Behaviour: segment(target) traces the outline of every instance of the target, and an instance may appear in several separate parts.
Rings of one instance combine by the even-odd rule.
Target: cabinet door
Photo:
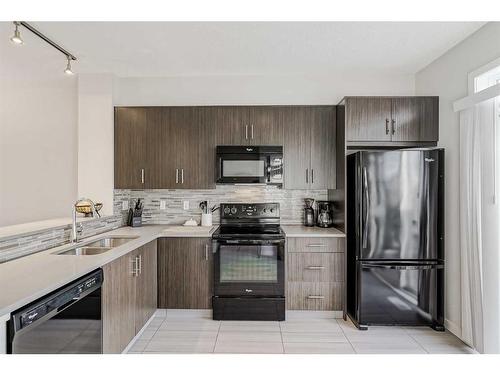
[[[392,99],[392,112],[393,128],[392,141],[418,141],[422,142],[429,141],[438,141],[439,122],[438,105],[438,97],[400,97]]]
[[[216,138],[217,120],[217,107],[198,107],[197,110],[200,123],[199,130],[199,135],[197,140],[198,154],[198,162],[195,170],[196,184],[197,188],[202,189],[211,189],[215,188],[216,174],[216,150],[217,142]]]
[[[213,283],[213,260],[209,238],[167,238],[159,240],[158,261],[158,304],[159,308],[193,309],[206,309],[211,307],[211,302]]]
[[[254,145],[283,145],[283,129],[282,112],[281,107],[271,106],[261,106],[257,107],[249,107],[249,116],[248,143]]]
[[[302,106],[294,106],[292,107],[283,107],[283,114],[284,144],[284,188],[289,189],[308,189],[310,182],[311,136],[311,123],[313,110],[312,107]]]
[[[115,108],[114,141],[114,182],[115,188],[130,189],[138,189],[145,188],[145,176],[147,165],[147,131],[146,110],[143,108]]]
[[[215,107],[216,139],[218,145],[244,145],[249,143],[251,129],[249,129],[249,111],[247,107],[227,106],[221,106],[219,107]]]
[[[145,245],[138,249],[137,254],[139,257],[139,274],[136,278],[136,309],[135,332],[138,333],[155,312],[157,308],[157,241],[156,240]]]
[[[102,309],[103,331],[103,353],[121,353],[136,334],[135,325],[136,297],[135,299],[136,287],[136,277],[132,274],[134,265],[133,264],[134,260],[137,255],[136,250],[112,262],[107,264],[103,268],[104,276],[104,280],[102,288]]]
[[[391,117],[391,98],[375,97],[348,97],[345,104],[346,118],[346,141],[358,141],[362,142],[373,141],[391,141],[390,123]]]
[[[335,119],[335,107],[331,106],[315,107],[311,108],[312,112],[311,131],[311,170],[310,189],[336,189],[336,169],[335,138],[336,134]]]

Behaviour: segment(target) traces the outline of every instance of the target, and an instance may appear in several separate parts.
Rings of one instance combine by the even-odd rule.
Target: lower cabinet
[[[294,310],[324,310],[341,311],[343,307],[344,269],[344,238],[287,238],[286,270],[287,280],[286,289],[287,309]]]
[[[103,353],[121,353],[154,313],[157,305],[157,296],[156,241],[153,241],[103,266],[104,280],[102,291],[103,348]]]
[[[210,309],[213,292],[213,258],[210,238],[161,238],[158,244],[158,307],[173,309]]]

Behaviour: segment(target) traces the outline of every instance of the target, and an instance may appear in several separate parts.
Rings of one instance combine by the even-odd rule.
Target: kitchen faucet
[[[76,220],[76,208],[78,204],[82,202],[86,202],[90,203],[92,211],[92,215],[94,218],[97,211],[96,210],[95,205],[93,201],[89,199],[85,198],[79,198],[75,203],[72,208],[73,210],[73,218],[72,227],[71,238],[71,242],[74,243],[78,242],[78,234]],[[79,229],[81,230],[81,225]]]

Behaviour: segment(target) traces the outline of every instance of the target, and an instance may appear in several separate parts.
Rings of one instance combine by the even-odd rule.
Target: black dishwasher
[[[99,269],[67,285],[12,313],[8,326],[8,353],[15,354],[77,354],[81,353],[91,354],[102,353],[101,287],[103,280],[103,271]]]

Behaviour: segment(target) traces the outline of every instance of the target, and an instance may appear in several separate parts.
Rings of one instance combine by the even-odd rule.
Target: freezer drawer
[[[443,325],[443,299],[444,265],[439,263],[395,263],[373,262],[358,262],[356,271],[359,282],[357,309],[357,321],[360,326],[373,325],[429,325],[436,329],[441,329]]]

